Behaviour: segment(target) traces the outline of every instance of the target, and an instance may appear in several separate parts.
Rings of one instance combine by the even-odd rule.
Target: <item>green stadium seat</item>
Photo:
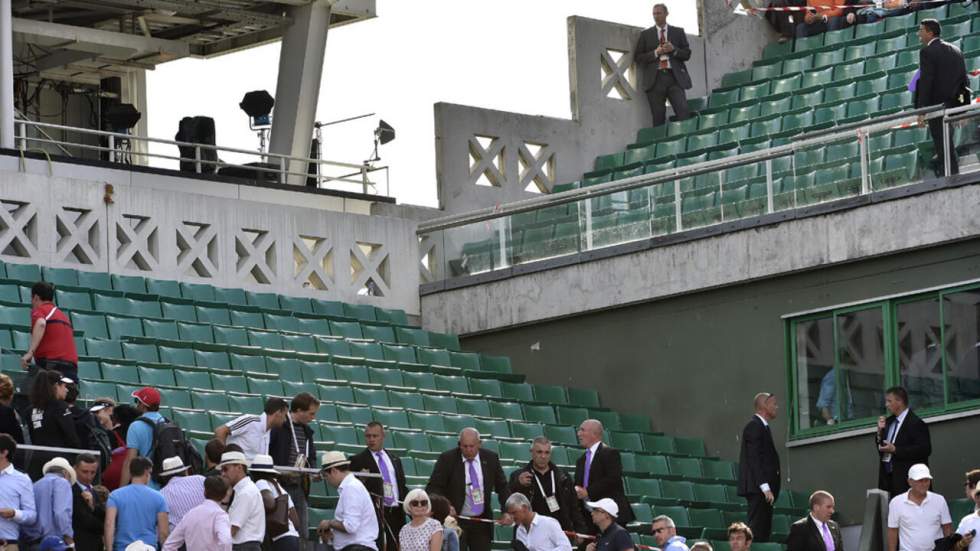
[[[120,341],[105,339],[95,339],[85,337],[84,344],[87,355],[94,358],[107,359],[123,359],[123,355]]]
[[[349,384],[339,383],[324,384],[323,382],[318,382],[317,387],[318,394],[321,400],[332,402],[354,403],[353,391]]]
[[[731,481],[735,480],[735,472],[733,463],[725,460],[714,460],[706,459],[702,461],[702,470],[704,478],[722,481]]]
[[[146,292],[153,295],[157,295],[161,297],[177,298],[181,298],[181,293],[180,284],[175,281],[166,280],[148,279],[146,281]]]
[[[257,414],[263,411],[264,405],[264,401],[262,397],[254,394],[229,393],[226,395],[230,410],[246,413],[252,413]]]
[[[727,73],[722,76],[721,87],[726,89],[731,88],[738,87],[744,84],[751,82],[755,79],[753,75],[753,68]]]
[[[675,449],[677,453],[683,454],[696,457],[703,457],[706,455],[704,442],[702,438],[686,437],[675,437]]]
[[[187,409],[173,408],[171,418],[175,423],[186,431],[192,431],[204,433],[212,433],[211,421],[208,412],[202,409]]]
[[[310,353],[317,353],[317,346],[316,342],[311,336],[305,335],[282,334],[281,337],[281,346],[283,350],[289,350],[297,352]]]
[[[287,315],[264,313],[263,315],[265,326],[267,329],[275,331],[284,331],[297,332],[301,330],[301,328],[295,317]]]
[[[503,398],[526,402],[534,401],[532,388],[528,385],[523,383],[514,383],[502,381],[500,384]]]
[[[709,108],[721,107],[723,106],[730,105],[739,101],[739,95],[742,88],[735,88],[730,90],[713,92],[709,97],[708,104]],[[638,139],[638,142],[643,141]]]
[[[551,405],[540,405],[524,404],[523,407],[525,420],[533,422],[539,422],[545,424],[556,424],[557,420],[554,409]]]
[[[494,398],[498,398],[502,396],[502,392],[499,381],[495,379],[490,379],[470,378],[468,382],[471,393]]]
[[[728,123],[728,113],[727,109],[722,111],[718,111],[706,113],[701,113],[698,119],[698,129],[701,130],[715,129]]]
[[[93,290],[101,290],[103,291],[112,289],[112,284],[109,274],[104,272],[99,272],[77,271],[77,277],[78,281],[77,284],[79,287],[86,288]]]
[[[330,335],[329,319],[317,318],[295,317],[294,320],[299,332],[308,333],[314,335]]]
[[[55,302],[60,309],[69,310],[93,310],[91,297],[88,292],[80,292],[57,289],[55,295]]]
[[[423,397],[424,409],[427,411],[433,411],[447,413],[458,413],[456,399],[451,396],[445,395],[425,394]]]
[[[181,283],[179,285],[180,296],[184,298],[197,302],[216,302],[215,288],[211,285],[207,284]]]
[[[843,48],[835,48],[837,49],[817,51],[813,54],[812,65],[815,70],[822,70],[844,62],[845,52]],[[805,76],[803,82],[802,87],[807,88],[815,84],[827,84],[829,81],[810,84],[807,83],[807,77]],[[813,71],[811,69],[807,74]]]
[[[727,527],[724,517],[721,511],[717,509],[698,509],[692,508],[688,510],[689,520],[691,525],[719,531],[723,535]]]
[[[415,347],[400,345],[385,344],[381,346],[384,359],[401,363],[413,364],[417,362]]]
[[[225,326],[215,325],[211,327],[213,334],[214,342],[218,344],[226,344],[238,346],[248,346],[248,337],[245,329],[241,327]]]
[[[563,406],[559,405],[555,407],[558,422],[563,425],[579,426],[585,420],[590,418],[588,409],[584,408],[569,406]]]
[[[140,366],[137,369],[138,373],[139,383],[144,385],[157,387],[162,386],[175,386],[176,382],[173,370],[169,368],[155,368]],[[174,405],[169,398],[169,391],[168,394],[168,403]]]
[[[524,413],[520,403],[516,402],[495,401],[491,400],[489,403],[491,413],[493,417],[519,421],[524,419]]]
[[[192,304],[174,303],[173,302],[161,301],[160,304],[162,312],[162,317],[169,320],[188,322],[197,322],[197,318],[195,308]]]
[[[144,336],[159,339],[176,341],[180,339],[176,323],[171,321],[143,319],[142,322]]]
[[[125,359],[141,362],[159,363],[159,357],[157,347],[152,344],[125,342],[121,342],[122,354]]]
[[[249,393],[249,385],[242,375],[222,374],[211,372],[212,387],[216,390],[221,390],[227,392]]]
[[[213,343],[214,339],[211,325],[200,323],[183,322],[179,321],[176,324],[180,340],[185,342],[204,343]]]
[[[380,389],[372,389],[355,387],[353,388],[354,400],[356,403],[370,406],[389,406],[389,401],[387,391]]]
[[[207,390],[199,390],[207,387],[197,387],[191,394],[192,403],[196,409],[203,409],[207,411],[229,411],[229,406],[225,392],[214,392]],[[178,382],[178,386],[185,386],[180,383],[181,378],[178,370],[175,370],[175,376]]]
[[[462,414],[485,417],[490,417],[491,413],[490,406],[487,400],[474,398],[461,398],[457,397],[457,411]]]
[[[247,378],[247,392],[253,394],[260,394],[266,396],[286,396],[282,383],[278,378],[265,379],[253,376]]]
[[[279,307],[283,310],[299,313],[310,314],[314,313],[312,302],[310,298],[306,297],[295,297],[283,295],[279,295],[278,299],[279,303]]]
[[[72,327],[77,331],[82,331],[86,337],[107,339],[109,335],[107,328],[105,315],[99,314],[89,314],[77,312],[70,312]],[[29,324],[29,316],[24,318],[23,325]],[[5,308],[2,310],[11,310],[22,311],[21,309]]]
[[[247,305],[257,307],[268,310],[277,310],[280,308],[278,295],[271,293],[257,293],[249,291],[245,291]]]
[[[39,266],[31,264],[17,264],[6,261],[6,278],[10,280],[19,281],[33,285],[34,283],[42,280],[42,273]]]
[[[336,374],[334,365],[328,362],[317,362],[297,361],[296,363],[300,370],[300,379],[308,383],[320,379],[327,379],[332,380],[336,379]],[[267,359],[267,366],[269,373],[277,373],[276,369],[282,368],[284,370],[281,376],[284,380],[294,380],[294,374],[292,374],[291,363],[282,362],[278,367],[268,361],[272,359]]]
[[[248,329],[247,333],[249,344],[252,346],[256,346],[267,349],[278,350],[284,349],[281,336],[278,332],[256,330]]]
[[[344,310],[346,317],[359,320],[360,321],[376,321],[377,318],[374,305],[360,304],[344,303]]]
[[[114,274],[110,276],[112,290],[126,293],[147,294],[146,278],[139,276],[132,276],[116,275]]]
[[[358,339],[363,338],[360,324],[357,322],[353,322],[335,321],[331,320],[330,325],[332,335],[347,338],[354,338]]]
[[[245,290],[238,288],[213,288],[214,302],[231,306],[244,306],[248,304]]]
[[[364,338],[374,340],[380,342],[384,342],[391,343],[396,342],[394,329],[390,326],[386,325],[362,324],[361,329]]]
[[[92,400],[102,397],[107,397],[117,401],[130,402],[129,396],[121,397],[117,396],[116,387],[114,383],[98,380],[83,380],[80,386],[80,394],[83,399]]]
[[[697,129],[698,125],[697,117],[695,116],[679,121],[671,121],[667,123],[667,136],[670,137],[681,136],[689,134]]]
[[[818,34],[818,35],[806,37],[797,37],[793,43],[793,52],[800,52],[812,50],[822,47],[824,44],[824,38],[823,34]]]
[[[637,433],[612,431],[609,431],[609,441],[612,446],[621,450],[644,451],[641,435]]]
[[[128,365],[116,364],[108,362],[102,362],[101,370],[103,378],[108,381],[122,383],[139,384],[140,380],[138,371],[136,365]]]
[[[96,361],[82,360],[78,362],[78,378],[84,380],[97,380],[102,379],[100,366],[100,362]],[[7,343],[5,344],[0,344],[0,348],[11,348],[11,344]],[[0,332],[0,336],[4,333]]]
[[[231,325],[239,327],[263,329],[265,328],[264,319],[261,313],[255,312],[230,309],[229,314]]]
[[[334,370],[338,380],[356,383],[370,383],[367,367],[360,365],[335,365]]]

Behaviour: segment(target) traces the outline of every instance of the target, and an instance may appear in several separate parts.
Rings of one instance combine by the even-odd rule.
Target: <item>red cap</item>
[[[132,396],[147,406],[159,406],[161,402],[161,397],[159,391],[151,387],[144,387],[132,393]]]

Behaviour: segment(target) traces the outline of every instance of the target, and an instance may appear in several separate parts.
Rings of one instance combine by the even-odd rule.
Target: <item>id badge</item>
[[[383,482],[383,494],[386,499],[394,499],[394,492],[393,485],[389,482]]]
[[[479,505],[483,504],[483,492],[478,488],[474,488],[471,486],[469,491],[473,505]]]
[[[560,510],[560,506],[555,496],[546,496],[546,502],[550,512],[554,513]]]

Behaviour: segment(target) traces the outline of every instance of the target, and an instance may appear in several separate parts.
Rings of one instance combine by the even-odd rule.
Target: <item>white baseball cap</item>
[[[933,478],[927,465],[920,463],[912,466],[909,470],[908,474],[908,478],[912,480],[917,481],[925,479],[933,479]]]
[[[590,509],[598,509],[604,511],[609,514],[614,518],[618,517],[619,510],[618,506],[614,500],[610,498],[603,498],[593,502],[586,502],[586,507]]]

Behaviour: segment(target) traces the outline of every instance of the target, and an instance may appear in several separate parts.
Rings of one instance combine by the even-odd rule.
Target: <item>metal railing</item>
[[[775,189],[777,182],[775,165],[790,166],[792,176],[810,173],[798,169],[798,158],[803,152],[824,146],[846,143],[855,150],[860,161],[859,172],[854,156],[846,160],[856,163],[848,178],[848,197],[866,195],[880,189],[886,151],[874,151],[869,143],[873,137],[911,128],[921,130],[923,121],[942,120],[945,143],[945,175],[950,176],[950,157],[956,153],[950,130],[970,119],[980,120],[980,104],[974,103],[962,107],[944,109],[940,106],[907,111],[787,138],[788,143],[760,150],[634,176],[600,184],[432,220],[420,224],[416,233],[424,240],[436,241],[440,257],[433,262],[441,265],[430,267],[438,279],[507,268],[521,263],[562,256],[660,235],[651,229],[607,243],[594,239],[598,230],[593,216],[596,205],[608,206],[612,197],[618,197],[621,217],[648,218],[638,223],[651,225],[655,204],[665,216],[668,226],[661,233],[673,233],[750,217],[734,210],[720,200],[728,190],[726,176],[733,169],[755,165],[757,190],[764,183],[766,194],[757,196],[759,208],[751,217],[814,204],[822,200],[800,200],[797,189],[787,192]],[[569,219],[577,217],[580,232],[566,241],[576,246],[554,247],[540,254],[521,257],[514,252],[522,239],[527,240],[527,218],[517,218],[524,214],[537,215],[540,222],[541,213],[563,205],[570,206]],[[710,182],[708,192],[717,193],[718,211],[710,220],[689,224],[686,199],[696,195],[698,191],[683,187],[695,179]],[[490,242],[489,263],[481,269],[459,268],[475,255],[465,252],[477,242]],[[622,198],[638,196],[637,212],[630,212],[633,205]],[[828,159],[822,170],[832,170],[834,162],[845,159]],[[458,263],[455,270],[449,269],[452,262]],[[879,163],[873,170],[872,158]],[[551,244],[562,240],[555,236]]]
[[[351,191],[350,186],[354,186],[360,193],[390,196],[389,172],[387,166],[376,167],[366,163],[358,164],[284,155],[215,145],[164,139],[18,119],[15,122],[17,149],[22,152],[44,150],[46,146],[53,146],[70,156],[70,149],[105,153],[109,162],[131,165],[143,160],[148,166],[151,160],[176,161],[193,167],[193,174],[221,174],[222,170],[237,169],[255,173],[257,179],[267,179],[282,184],[298,181],[305,183],[311,178],[315,180],[316,187]],[[193,150],[193,156],[171,155],[149,151],[152,144]],[[257,159],[255,164],[233,163],[217,158],[219,153],[249,156]],[[379,183],[370,178],[375,173],[384,173],[384,194],[378,188]],[[66,137],[59,139],[52,138],[47,130],[59,131]],[[135,143],[145,144],[145,150],[131,147]],[[83,137],[94,138],[95,143],[82,142]],[[303,170],[312,165],[316,173]],[[348,184],[347,189],[337,184]],[[207,158],[213,152],[215,159]],[[78,140],[69,138],[78,135]]]

